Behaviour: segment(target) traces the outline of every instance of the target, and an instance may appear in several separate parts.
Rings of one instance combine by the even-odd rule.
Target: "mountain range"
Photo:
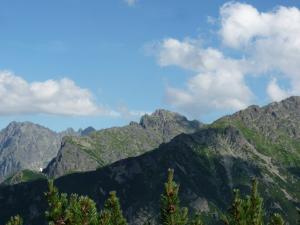
[[[275,102],[263,107],[251,106],[244,110],[221,118],[209,125],[205,125],[196,121],[189,121],[183,116],[163,110],[159,110],[152,114],[142,117],[140,123],[133,123],[121,128],[113,128],[92,132],[85,136],[65,136],[57,154],[44,171],[48,177],[58,177],[54,182],[62,192],[88,195],[96,201],[101,207],[110,190],[116,190],[121,200],[123,210],[130,224],[134,225],[143,224],[146,220],[155,218],[159,211],[159,200],[168,168],[175,168],[175,181],[180,183],[180,195],[183,205],[188,205],[195,211],[201,211],[217,219],[221,211],[225,211],[232,198],[232,189],[239,188],[243,194],[249,192],[251,180],[254,176],[258,179],[260,192],[265,200],[264,204],[269,209],[268,213],[275,212],[280,212],[290,225],[296,224],[297,215],[296,208],[300,206],[300,97],[291,97],[280,102]],[[26,224],[43,224],[46,205],[43,193],[47,190],[47,179],[39,178],[31,181],[10,185],[3,184],[0,188],[0,225],[12,215],[19,214],[24,218]]]
[[[118,160],[139,155],[153,149],[158,147],[160,144],[169,142],[174,137],[182,133],[193,133],[201,128],[204,125],[196,120],[190,121],[185,117],[180,114],[160,109],[149,115],[147,114],[142,117],[139,123],[133,122],[126,126],[122,127],[116,127],[93,132],[89,135],[83,136],[68,136],[63,139],[61,147],[56,157],[52,160],[44,171],[49,177],[58,177],[76,171],[85,171],[94,170],[99,167],[102,167]]]
[[[56,156],[61,145],[62,138],[65,136],[84,136],[93,131],[93,128],[88,128],[83,130],[75,131],[71,128],[59,133],[53,131],[40,125],[29,122],[11,122],[7,127],[0,131],[0,182],[24,169],[27,169],[35,171],[40,171],[48,165],[49,161]]]

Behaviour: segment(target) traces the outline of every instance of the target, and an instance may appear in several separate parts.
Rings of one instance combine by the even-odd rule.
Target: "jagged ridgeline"
[[[89,128],[75,132],[73,129],[69,129],[60,133],[54,132],[47,128],[30,122],[11,122],[6,128],[0,131],[0,183],[11,176],[20,176],[20,171],[25,169],[37,172],[46,167],[50,160],[56,156],[61,144],[62,137],[66,136],[82,136],[86,135],[93,130],[93,128]],[[28,174],[26,171],[23,173]]]
[[[57,177],[77,171],[89,171],[104,166],[121,159],[141,155],[141,154],[158,147],[160,144],[168,142],[177,135],[184,133],[194,133],[204,125],[197,121],[190,121],[185,117],[180,114],[160,109],[150,115],[146,115],[142,117],[139,123],[131,122],[128,126],[111,128],[98,131],[82,137],[74,136],[69,136],[64,138],[60,149],[57,156],[52,160],[44,171],[49,177]]]
[[[242,193],[249,193],[250,189],[249,180],[253,177],[257,177],[259,184],[258,188],[265,201],[266,213],[279,212],[292,225],[296,224],[297,214],[296,208],[300,206],[300,97],[292,97],[281,102],[271,104],[264,107],[253,106],[229,116],[223,117],[210,125],[206,125],[194,133],[181,134],[156,148],[136,157],[126,158],[110,164],[108,160],[104,166],[95,171],[68,174],[55,180],[55,185],[63,192],[87,195],[94,199],[98,205],[103,205],[106,197],[111,190],[116,190],[121,200],[123,212],[129,223],[134,225],[143,224],[147,219],[158,215],[160,194],[165,180],[165,174],[168,168],[175,168],[175,179],[180,185],[180,197],[182,204],[188,206],[191,210],[198,211],[217,216],[219,211],[226,211],[232,199],[232,188],[239,188]],[[13,215],[19,214],[24,218],[25,224],[42,224],[45,220],[43,212],[47,209],[43,193],[47,190],[47,180],[37,180],[35,181],[0,187],[0,223],[3,224]],[[130,126],[141,126],[141,124],[133,124]]]
[[[46,128],[29,122],[20,123],[12,122],[4,129],[0,133],[0,183],[7,177],[11,176],[16,173],[23,169],[28,169],[38,171],[46,166],[51,159],[56,155],[60,145],[61,139],[61,135],[50,130]]]

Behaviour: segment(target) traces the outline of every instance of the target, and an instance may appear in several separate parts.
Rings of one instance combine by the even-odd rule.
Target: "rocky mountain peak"
[[[6,128],[4,128],[1,132],[17,131],[22,132],[28,132],[28,129],[34,130],[37,129],[41,129],[46,130],[50,132],[51,132],[55,133],[49,129],[38,124],[33,123],[28,121],[23,122],[19,122],[13,121],[9,123]]]
[[[10,123],[7,127],[0,131],[0,183],[6,177],[11,175],[23,169],[29,169],[33,170],[38,171],[46,166],[49,161],[56,155],[60,145],[61,138],[60,134],[56,133],[45,127],[29,122],[14,122],[16,121]]]
[[[20,128],[21,127],[27,126],[27,127],[31,126],[35,126],[35,124],[28,122],[19,122],[13,121],[9,123],[6,128],[3,129],[6,130],[15,130]]]
[[[103,166],[124,158],[136,156],[156,148],[162,143],[166,143],[178,135],[184,133],[193,133],[199,130],[203,125],[197,121],[190,121],[185,117],[179,114],[162,109],[158,109],[150,115],[146,114],[141,118],[140,123],[132,122],[127,126],[121,127],[115,127],[101,130],[94,132],[90,128],[89,130],[93,133],[84,137],[72,137],[74,139],[66,138],[58,153],[57,157],[49,163],[44,172],[53,177],[60,176],[70,172],[93,170],[98,167]]]
[[[90,134],[91,133],[96,131],[96,129],[90,126],[80,131],[80,133],[82,136],[86,136]]]
[[[156,110],[150,115],[155,116],[161,117],[172,116],[170,117],[174,116],[179,115],[178,113],[166,110],[167,109],[158,109]]]
[[[274,107],[279,109],[286,110],[286,109],[291,110],[299,110],[300,108],[300,96],[292,96],[288,98],[281,101],[282,102],[277,102],[271,103],[271,104],[267,106],[274,108]]]
[[[163,109],[158,109],[151,114],[149,115],[147,114],[143,116],[142,117],[140,121],[140,125],[145,128],[158,127],[160,127],[167,123],[170,124],[174,123],[185,124],[187,125],[189,122],[189,120],[184,116],[177,113],[173,112]]]

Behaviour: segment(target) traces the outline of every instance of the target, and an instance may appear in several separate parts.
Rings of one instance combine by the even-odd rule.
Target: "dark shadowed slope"
[[[185,117],[176,113],[161,109],[156,111],[150,115],[146,115],[141,118],[140,123],[132,122],[128,126],[111,128],[92,132],[88,135],[83,137],[65,137],[56,158],[51,161],[44,172],[51,177],[58,177],[62,175],[77,171],[89,171],[106,165],[121,159],[129,157],[136,156],[158,147],[161,143],[165,143],[169,141],[177,135],[183,133],[192,133],[198,130],[203,126],[199,121],[190,121]]]
[[[266,205],[272,210],[278,210],[293,223],[296,213],[295,205],[299,205],[299,189],[297,192],[297,186],[293,187],[289,185],[290,181],[283,178],[263,159],[252,145],[242,136],[241,132],[233,127],[226,128],[209,128],[190,135],[183,134],[177,137],[169,143],[161,145],[158,149],[134,158],[125,159],[93,172],[75,173],[57,179],[56,184],[61,191],[70,193],[74,192],[91,196],[101,206],[110,190],[117,190],[125,213],[131,224],[141,224],[144,220],[157,214],[160,194],[163,187],[163,183],[166,178],[166,172],[169,167],[175,169],[175,180],[181,184],[181,196],[183,203],[197,210],[214,213],[216,208],[225,210],[232,197],[231,192],[232,188],[238,187],[243,191],[249,191],[249,185],[252,177],[258,177],[260,182],[260,188],[266,200]],[[46,190],[46,181],[43,180],[0,188],[0,207],[5,210],[0,211],[0,218],[5,220],[13,214],[20,213],[29,224],[41,224],[45,207],[42,192]]]
[[[216,209],[225,210],[232,198],[231,189],[238,187],[244,192],[248,192],[252,177],[257,177],[260,183],[259,188],[265,200],[266,207],[272,211],[279,211],[288,220],[290,225],[295,224],[296,216],[296,206],[300,207],[300,179],[299,175],[300,167],[299,159],[300,145],[300,128],[299,124],[300,110],[300,97],[292,97],[281,102],[262,107],[253,106],[229,116],[224,117],[192,134],[181,134],[168,143],[163,144],[158,148],[136,157],[122,160],[92,172],[70,174],[57,179],[56,183],[61,191],[70,193],[74,192],[91,196],[101,206],[110,190],[117,190],[119,196],[126,215],[131,224],[140,224],[147,218],[154,218],[158,211],[159,197],[162,190],[168,167],[175,169],[175,180],[181,184],[181,198],[184,204],[190,206],[195,209],[209,213],[215,213]],[[46,181],[37,181],[35,182],[3,187],[0,188],[0,215],[1,223],[10,216],[19,213],[24,217],[28,224],[41,224],[45,204],[42,198],[42,192],[46,190]],[[131,136],[128,140],[133,141]]]

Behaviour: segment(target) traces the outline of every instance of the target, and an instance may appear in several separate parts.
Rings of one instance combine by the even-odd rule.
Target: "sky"
[[[98,129],[115,126],[122,126],[133,120],[138,121],[141,115],[162,108],[181,113],[190,118],[209,123],[221,116],[243,109],[252,104],[264,105],[274,101],[279,101],[292,95],[300,95],[300,2],[290,0],[246,1],[152,0],[28,0],[24,1],[12,0],[0,0],[0,128],[4,128],[11,121],[29,121],[43,125],[57,131],[72,127],[76,129],[92,126]]]

